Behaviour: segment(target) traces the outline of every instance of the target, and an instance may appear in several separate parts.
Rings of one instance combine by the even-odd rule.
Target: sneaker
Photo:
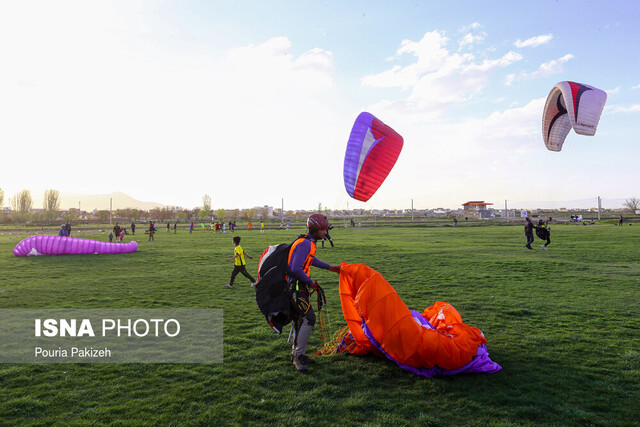
[[[294,365],[298,372],[306,372],[308,368],[307,367],[300,359],[300,357],[292,356],[293,362]]]
[[[531,249],[533,248],[529,245],[527,245],[525,246],[529,249]]]
[[[257,283],[258,282],[253,282],[253,284],[252,282],[250,286],[252,287],[255,287]]]
[[[546,250],[547,250],[547,248],[544,244],[543,246],[542,244],[541,249]]]
[[[233,289],[233,286],[229,284],[225,284],[224,286],[223,284],[223,288],[229,289]]]

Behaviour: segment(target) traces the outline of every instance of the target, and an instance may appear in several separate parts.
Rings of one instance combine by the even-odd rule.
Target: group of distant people
[[[129,234],[126,229],[126,228],[121,227],[117,221],[112,231],[109,235],[109,242],[113,242],[114,237],[115,237],[116,241],[114,242],[119,243],[123,242],[124,236]],[[135,224],[132,224],[132,232],[134,232],[135,228]]]

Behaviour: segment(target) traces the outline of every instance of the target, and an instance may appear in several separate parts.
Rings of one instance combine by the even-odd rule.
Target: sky
[[[46,189],[85,194],[123,192],[139,200],[189,208],[201,206],[204,194],[211,195],[213,208],[240,208],[266,205],[294,209],[410,208],[456,208],[470,199],[515,206],[520,201],[639,198],[640,56],[640,2],[618,1],[393,1],[252,1],[0,1],[0,145],[2,152],[0,183],[8,207],[11,195],[28,188],[37,201]],[[394,168],[375,195],[366,204],[349,198],[343,184],[343,166],[346,143],[355,118],[363,111],[369,111],[404,137],[404,147]],[[547,151],[542,140],[542,113],[546,97],[555,83],[566,80],[585,83],[607,91],[608,97],[595,137],[569,134],[560,153]]]

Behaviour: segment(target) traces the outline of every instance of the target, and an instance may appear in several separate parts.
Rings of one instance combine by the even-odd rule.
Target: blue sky
[[[212,196],[214,209],[285,204],[286,209],[314,209],[319,203],[330,208],[408,208],[413,198],[415,208],[456,207],[471,199],[492,202],[574,200],[601,196],[606,199],[640,197],[638,126],[640,115],[640,3],[624,1],[456,2],[416,1],[271,1],[37,2],[0,2],[0,135],[4,159],[0,179],[7,206],[10,195],[27,187],[38,201],[46,188],[78,193],[97,194],[122,191],[138,199],[188,207],[200,206],[204,193]],[[405,145],[394,170],[368,203],[357,202],[348,198],[341,178],[344,153],[351,125],[360,111],[370,111],[405,137]],[[541,119],[544,100],[555,83],[567,79],[605,89],[609,97],[594,137],[569,134],[560,153],[547,152],[541,139]]]

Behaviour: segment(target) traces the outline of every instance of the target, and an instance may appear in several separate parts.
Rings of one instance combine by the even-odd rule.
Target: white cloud
[[[632,85],[631,89],[640,89],[640,84],[637,85],[633,86]]]
[[[480,23],[476,22],[473,23],[467,26],[464,26],[458,30],[462,33],[466,33],[471,31],[480,29],[483,27]]]
[[[538,70],[529,74],[527,78],[532,78],[545,77],[554,74],[562,73],[564,71],[563,64],[568,61],[574,58],[573,54],[568,54],[556,60],[552,60],[548,62],[544,63],[540,65]]]
[[[551,41],[553,37],[552,33],[544,35],[537,36],[527,39],[523,41],[519,39],[514,42],[514,45],[518,48],[532,47],[536,47],[547,43]]]
[[[607,113],[615,114],[618,113],[633,113],[640,112],[640,104],[634,104],[626,106],[618,105],[609,106],[605,107]]]
[[[460,50],[467,47],[471,47],[475,44],[481,41],[486,37],[485,33],[474,35],[471,33],[466,33],[459,42],[459,49],[457,50]]]
[[[408,114],[426,115],[433,118],[441,116],[443,112],[442,107],[463,103],[487,86],[491,74],[522,59],[522,55],[515,52],[508,52],[500,58],[477,61],[473,53],[452,53],[446,48],[449,40],[442,31],[427,32],[419,42],[404,40],[396,55],[409,54],[415,56],[415,61],[409,65],[404,67],[397,65],[383,72],[363,77],[360,82],[365,86],[382,87],[398,87],[411,90],[404,99],[392,101],[388,100],[377,103],[376,107],[388,110],[402,111]]]
[[[507,86],[511,86],[514,82],[516,80],[516,76],[515,73],[509,73],[505,78],[505,85]]]
[[[564,72],[563,64],[575,57],[571,54],[567,54],[560,58],[546,62],[540,65],[537,70],[529,73],[525,72],[522,72],[517,75],[509,74],[505,80],[505,84],[508,86],[512,85],[515,81],[530,80],[546,77],[554,74],[558,74]]]

